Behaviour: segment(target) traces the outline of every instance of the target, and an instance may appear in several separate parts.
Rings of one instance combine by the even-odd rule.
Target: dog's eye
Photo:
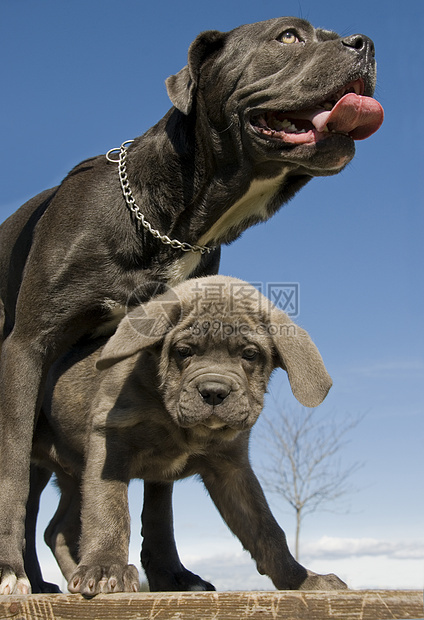
[[[177,356],[184,359],[189,357],[193,355],[193,352],[190,346],[186,345],[181,345],[175,348]]]
[[[243,350],[242,358],[247,360],[249,361],[253,361],[258,357],[259,353],[257,349],[253,347],[248,347]]]
[[[300,40],[295,31],[289,30],[287,30],[282,33],[278,38],[278,40],[284,44],[291,45],[289,44],[300,43]]]

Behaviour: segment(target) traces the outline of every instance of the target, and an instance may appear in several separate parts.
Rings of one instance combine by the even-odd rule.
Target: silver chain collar
[[[127,146],[134,140],[127,140],[118,148],[114,148],[108,151],[106,155],[107,160],[113,163],[118,163],[119,178],[123,194],[128,207],[138,221],[139,220],[144,228],[149,231],[152,236],[160,240],[163,244],[172,246],[172,248],[179,249],[185,252],[191,252],[204,254],[213,251],[215,247],[192,245],[188,243],[173,239],[166,235],[162,235],[158,230],[153,228],[151,224],[146,220],[140,208],[136,203],[132,193],[127,174],[126,165]],[[112,153],[119,152],[119,158],[115,159],[111,157]]]

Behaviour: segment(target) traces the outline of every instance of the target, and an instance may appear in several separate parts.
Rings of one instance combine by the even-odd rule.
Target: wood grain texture
[[[383,620],[424,618],[423,595],[422,591],[410,591],[375,590],[371,591],[319,592],[280,591],[274,592],[222,592],[147,593],[100,595],[88,601],[79,595],[61,594],[48,594],[1,597],[0,602],[0,620],[112,620],[273,620],[277,619],[296,620]]]

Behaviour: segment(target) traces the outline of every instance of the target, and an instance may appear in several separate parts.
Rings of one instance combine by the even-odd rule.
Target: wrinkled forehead
[[[206,316],[210,319],[225,320],[229,321],[242,316],[248,316],[257,320],[271,310],[272,303],[255,286],[249,283],[237,280],[228,282],[217,279],[202,279],[197,281],[191,286],[190,297],[190,315],[201,319]]]
[[[230,34],[238,39],[243,39],[247,36],[262,36],[266,38],[279,36],[286,29],[294,29],[305,36],[308,40],[314,40],[318,42],[334,39],[338,39],[339,35],[333,31],[320,28],[316,28],[306,20],[300,18],[287,16],[289,17],[281,17],[259,22],[252,24],[247,24],[234,29]]]
[[[272,337],[276,335],[271,332],[272,328],[269,318],[273,303],[261,293],[259,289],[249,283],[239,280],[224,279],[211,277],[191,281],[189,288],[189,298],[182,306],[182,314],[176,328],[170,335],[169,344],[178,342],[186,339],[201,346],[213,345],[215,349],[221,344],[230,349],[235,349],[248,343],[253,343],[265,350],[272,348]]]

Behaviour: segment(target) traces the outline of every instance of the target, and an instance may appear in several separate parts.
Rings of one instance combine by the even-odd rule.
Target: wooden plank
[[[383,620],[424,618],[423,595],[422,591],[374,591],[318,592],[282,591],[270,592],[220,592],[148,593],[100,595],[88,601],[79,595],[61,594],[47,594],[0,597],[0,620],[112,620],[273,620],[277,619],[296,620]]]

